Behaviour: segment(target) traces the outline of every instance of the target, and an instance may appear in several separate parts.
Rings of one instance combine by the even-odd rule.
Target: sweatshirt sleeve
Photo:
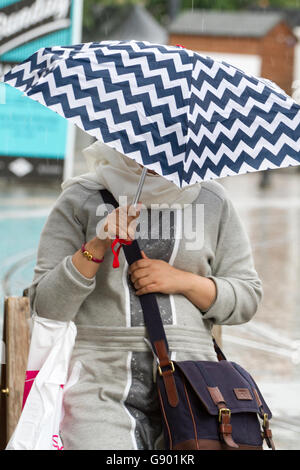
[[[218,239],[215,257],[212,266],[212,275],[206,276],[215,282],[217,293],[215,301],[207,311],[202,311],[203,319],[210,319],[213,323],[221,325],[230,325],[246,323],[254,316],[256,312],[263,295],[262,284],[255,269],[250,241],[241,220],[230,199],[226,197],[223,202],[222,212],[219,230]]]
[[[38,248],[36,267],[35,266],[33,281],[28,290],[31,309],[42,317],[62,321],[69,321],[74,319],[82,303],[95,288],[95,277],[87,278],[79,272],[72,262],[72,256],[81,246],[85,239],[84,226],[79,218],[80,209],[76,210],[76,205],[82,207],[84,203],[83,197],[87,198],[89,194],[83,193],[76,183],[61,194],[49,215],[42,231]]]

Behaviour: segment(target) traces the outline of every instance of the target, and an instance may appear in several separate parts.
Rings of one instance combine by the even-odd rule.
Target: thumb
[[[143,250],[141,250],[141,252],[143,259],[148,259],[147,255],[145,254]]]

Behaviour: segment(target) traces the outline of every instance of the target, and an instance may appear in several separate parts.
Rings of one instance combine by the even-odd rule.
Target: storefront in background
[[[42,178],[47,177],[61,178],[63,174],[67,177],[66,167],[71,168],[69,160],[73,158],[74,138],[74,129],[72,125],[52,111],[31,100],[19,91],[5,84],[1,84],[0,89],[0,176],[13,176],[24,179],[30,177]],[[6,73],[10,68],[26,59],[40,48],[58,45],[68,45],[81,42],[82,10],[82,0],[0,0],[0,76]]]

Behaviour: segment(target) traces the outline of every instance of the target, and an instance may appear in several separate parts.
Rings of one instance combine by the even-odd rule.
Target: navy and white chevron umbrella
[[[4,81],[72,122],[97,139],[115,148],[144,166],[157,172],[181,187],[205,180],[267,169],[300,165],[300,107],[278,87],[270,81],[256,78],[230,65],[212,59],[181,47],[160,45],[136,41],[104,41],[99,43],[89,43],[63,47],[42,48],[4,76]]]

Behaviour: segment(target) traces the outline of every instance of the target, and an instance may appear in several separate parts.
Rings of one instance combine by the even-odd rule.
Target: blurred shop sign
[[[31,177],[62,177],[66,166],[71,172],[75,134],[72,125],[52,111],[29,99],[19,91],[7,85],[1,85],[5,87],[5,92],[1,90],[0,111],[0,176],[13,176],[20,178]],[[57,45],[69,45],[81,42],[82,18],[82,0],[0,0],[0,76],[4,74],[13,66],[23,61],[42,47],[49,47]]]

